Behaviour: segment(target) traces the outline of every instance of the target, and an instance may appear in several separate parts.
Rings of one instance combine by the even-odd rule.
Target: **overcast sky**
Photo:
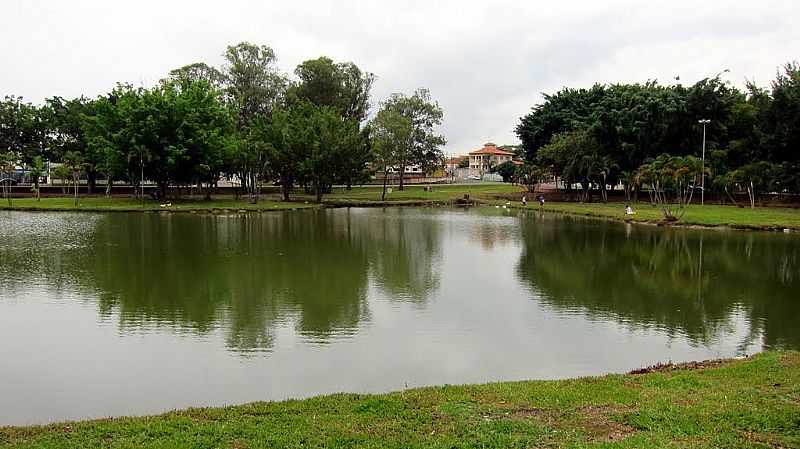
[[[325,54],[337,61],[352,61],[377,75],[372,102],[376,104],[392,93],[427,87],[446,111],[442,131],[448,139],[447,153],[466,153],[488,140],[501,144],[518,143],[513,131],[520,117],[541,100],[541,92],[552,92],[564,86],[587,87],[596,82],[643,82],[651,78],[670,84],[677,75],[685,85],[728,69],[727,80],[742,86],[746,77],[766,86],[783,63],[800,58],[800,0],[721,1],[593,1],[397,1],[393,7],[374,2],[284,0],[280,1],[199,0],[73,1],[0,0],[0,95],[14,94],[36,103],[49,96],[95,96],[109,91],[118,81],[150,86],[172,69],[199,60],[219,67],[225,46],[244,40],[273,47],[281,69],[290,74],[299,62]]]

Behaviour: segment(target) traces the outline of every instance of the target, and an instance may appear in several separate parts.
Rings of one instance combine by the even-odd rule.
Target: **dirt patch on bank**
[[[674,363],[670,362],[664,363],[659,363],[654,365],[633,370],[627,373],[631,375],[636,375],[660,372],[666,372],[703,369],[719,367],[733,361],[732,359],[712,359],[714,360],[695,361],[679,363]]]
[[[614,415],[621,415],[632,410],[624,407],[605,405],[591,405],[579,408],[577,411],[579,419],[579,425],[587,434],[590,440],[599,442],[602,441],[610,442],[623,440],[632,434],[636,432],[636,429],[615,419]]]

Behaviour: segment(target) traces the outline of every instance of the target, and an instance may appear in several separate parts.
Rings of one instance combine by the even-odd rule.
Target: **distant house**
[[[494,167],[508,161],[511,161],[514,156],[514,153],[498,148],[494,143],[489,142],[485,144],[483,148],[473,151],[469,153],[469,170],[471,176],[482,176],[490,171]]]
[[[459,166],[468,156],[459,156],[455,157],[449,158],[445,160],[445,171],[448,173],[454,173]]]
[[[413,165],[406,165],[404,172],[406,175],[419,175],[417,176],[425,175],[420,165],[415,164]],[[400,166],[389,167],[388,172],[390,174],[399,174],[400,170]]]

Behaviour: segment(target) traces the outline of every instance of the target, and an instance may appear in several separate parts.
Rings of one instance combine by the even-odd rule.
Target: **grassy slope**
[[[57,197],[47,197],[38,201],[34,198],[23,198],[13,199],[11,208],[25,210],[87,210],[91,211],[100,210],[119,211],[166,210],[181,211],[223,209],[265,210],[280,209],[294,209],[312,206],[304,203],[287,203],[271,200],[262,200],[253,205],[248,200],[216,199],[210,201],[196,200],[171,200],[172,207],[161,207],[162,202],[150,200],[146,200],[143,205],[141,201],[130,198],[119,198],[91,197],[81,198],[77,207],[75,207],[73,198]],[[0,201],[0,209],[9,209],[6,201]]]
[[[678,223],[683,225],[726,226],[748,228],[785,228],[800,229],[800,210],[787,208],[770,208],[762,207],[753,209],[714,205],[690,205]],[[544,209],[547,211],[580,215],[649,222],[659,222],[663,220],[662,210],[647,203],[634,204],[635,216],[625,216],[623,203],[592,203],[588,204],[576,203],[546,203]],[[527,208],[538,208],[538,205],[529,204]]]
[[[800,353],[770,352],[747,359],[699,369],[682,369],[638,375],[610,375],[604,377],[557,381],[506,382],[481,385],[434,387],[380,395],[343,394],[277,403],[261,403],[214,409],[192,409],[153,417],[90,421],[36,427],[0,428],[0,445],[11,448],[111,447],[116,448],[247,448],[292,447],[457,448],[468,447],[501,448],[544,447],[713,448],[800,447]]]
[[[338,188],[331,194],[324,196],[324,202],[331,205],[351,205],[355,206],[447,203],[463,197],[467,193],[473,199],[493,204],[506,202],[494,199],[495,195],[516,196],[522,193],[520,187],[507,184],[468,184],[464,185],[433,185],[433,192],[425,192],[422,185],[409,186],[403,191],[394,190],[388,194],[385,203],[380,202],[381,190],[378,186],[356,187],[349,191]],[[783,228],[800,229],[800,210],[785,208],[739,208],[728,206],[709,205],[703,206],[691,205],[679,223],[684,225],[725,226],[748,228]],[[629,218],[623,214],[623,203],[561,203],[549,202],[543,207],[546,211],[624,220],[651,222],[661,222],[663,218],[660,209],[645,203],[634,205],[637,214]],[[173,210],[241,209],[250,210],[267,210],[289,208],[312,207],[313,196],[295,194],[291,203],[280,202],[277,196],[267,196],[254,206],[245,200],[217,199],[210,201],[195,200],[173,201]],[[135,211],[143,209],[140,202],[129,198],[111,198],[94,197],[81,199],[79,210],[128,210]],[[28,209],[73,210],[72,198],[43,198],[40,203],[31,198],[13,199],[13,208]],[[163,210],[156,201],[146,201],[144,210]],[[532,201],[528,203],[527,209],[538,209],[539,205]],[[5,201],[0,201],[0,209],[7,208]],[[514,202],[513,207],[520,207],[519,202]]]
[[[519,187],[508,184],[477,184],[451,185],[432,185],[432,192],[424,192],[424,186],[415,185],[411,186],[406,186],[404,191],[399,191],[395,185],[392,192],[387,194],[386,201],[407,201],[416,200],[439,201],[450,201],[461,198],[468,193],[473,198],[485,198],[489,195],[498,194],[506,194],[521,191]],[[382,188],[371,186],[369,187],[356,187],[349,191],[342,189],[337,189],[330,195],[325,195],[326,199],[340,200],[344,199],[349,200],[380,201]]]

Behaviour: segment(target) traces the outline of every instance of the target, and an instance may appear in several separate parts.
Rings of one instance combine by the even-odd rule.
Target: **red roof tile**
[[[469,155],[475,155],[490,154],[508,156],[513,156],[514,153],[503,150],[497,148],[495,144],[491,143],[486,143],[484,147],[478,150],[470,152]]]

